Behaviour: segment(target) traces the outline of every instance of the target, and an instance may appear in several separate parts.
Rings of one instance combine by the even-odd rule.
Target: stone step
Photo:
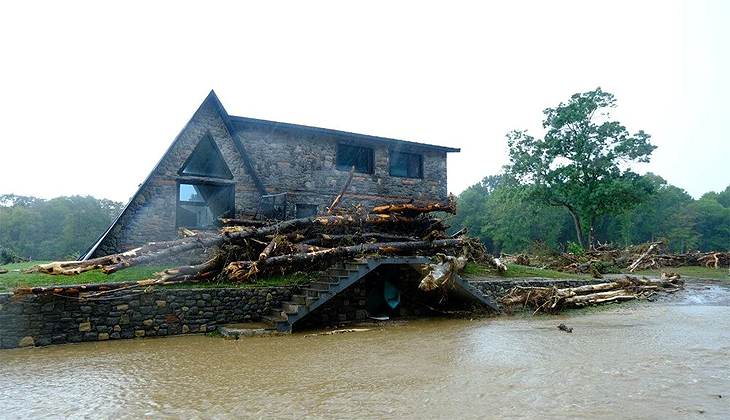
[[[261,318],[272,322],[279,331],[291,331],[292,325],[311,311],[310,305],[315,308],[326,302],[331,298],[352,285],[352,283],[371,271],[378,264],[371,265],[367,259],[337,265],[327,270],[322,277],[309,283],[306,287],[302,287],[300,294],[292,296],[290,302],[282,302],[281,307],[271,309],[271,313],[266,315]]]
[[[328,291],[332,289],[334,285],[335,286],[339,285],[339,282],[335,283],[333,283],[325,281],[313,281],[309,283],[309,288],[317,290],[324,290]]]
[[[351,271],[346,269],[329,269],[327,272],[328,275],[332,277],[349,277]]]
[[[316,297],[320,298],[328,296],[330,293],[329,289],[324,290],[322,289],[305,288],[301,289],[303,290],[307,297]]]
[[[227,339],[237,339],[245,337],[270,336],[280,334],[277,330],[267,323],[241,323],[237,324],[229,324],[218,326],[217,329],[221,336]]]
[[[281,302],[281,310],[287,314],[298,314],[300,306],[291,302]]]
[[[287,319],[288,321],[288,316],[286,312],[281,308],[270,308],[269,314],[270,316],[282,319]]]
[[[344,264],[344,269],[350,270],[357,271],[362,267],[367,267],[367,263],[366,262],[364,263],[348,263]]]
[[[293,295],[291,301],[291,303],[298,305],[309,305],[319,300],[319,297],[302,295]]]
[[[292,328],[287,317],[286,319],[275,315],[261,315],[261,321],[270,323],[278,332],[291,332]]]

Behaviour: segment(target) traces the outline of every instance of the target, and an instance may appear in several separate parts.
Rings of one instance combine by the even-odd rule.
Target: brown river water
[[[9,419],[373,419],[574,419],[593,418],[616,419],[730,419],[730,289],[711,284],[698,286],[669,301],[620,304],[596,311],[549,317],[509,317],[469,320],[430,319],[376,326],[367,332],[308,337],[302,334],[231,341],[215,337],[183,336],[0,351],[0,419]],[[555,328],[561,321],[575,328],[571,335]]]

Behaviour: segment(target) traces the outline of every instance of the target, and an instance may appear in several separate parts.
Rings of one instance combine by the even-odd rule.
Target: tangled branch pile
[[[163,285],[201,281],[236,282],[251,282],[258,278],[298,271],[312,272],[321,270],[338,261],[365,255],[433,255],[440,253],[451,255],[464,255],[484,261],[494,261],[490,256],[480,255],[483,251],[474,241],[466,238],[463,231],[451,237],[444,234],[448,226],[429,213],[436,212],[456,213],[456,206],[452,196],[443,202],[422,206],[411,204],[378,206],[366,213],[359,209],[335,215],[328,215],[277,222],[225,219],[223,228],[217,233],[185,231],[188,236],[174,241],[151,243],[127,252],[85,261],[56,262],[32,267],[31,272],[72,275],[91,270],[99,270],[108,274],[134,265],[147,264],[191,252],[207,252],[207,260],[200,264],[168,269],[156,274],[156,278],[137,282],[86,285],[82,291],[105,290],[136,285]],[[79,292],[79,286],[44,287],[19,290],[29,293],[58,293]]]
[[[502,260],[511,263],[533,266],[571,273],[609,273],[627,269],[631,271],[663,268],[667,267],[698,266],[718,269],[730,267],[730,252],[701,252],[679,254],[669,252],[662,242],[651,242],[644,244],[630,247],[621,250],[615,249],[609,245],[605,245],[580,253],[559,253],[542,244],[534,244],[534,253],[528,257],[523,254],[502,256]]]
[[[683,288],[684,281],[677,275],[668,275],[659,280],[641,279],[628,276],[617,281],[576,287],[559,289],[555,287],[514,287],[504,296],[500,300],[500,304],[508,308],[519,307],[523,308],[530,307],[534,312],[557,313],[566,308],[573,308],[644,298],[660,292],[675,292]]]

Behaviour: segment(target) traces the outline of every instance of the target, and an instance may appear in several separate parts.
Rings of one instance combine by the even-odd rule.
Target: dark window
[[[232,216],[234,208],[233,185],[198,184],[190,183],[180,183],[178,187],[178,195],[177,226],[191,228],[207,228],[213,226],[214,222],[220,217]]]
[[[337,170],[349,171],[354,165],[355,169],[355,172],[373,174],[373,149],[369,147],[358,146],[340,143],[337,147],[336,166]]]
[[[304,218],[316,216],[317,212],[318,206],[313,204],[296,204],[296,218]]]
[[[261,197],[256,211],[254,217],[256,219],[264,219],[285,220],[287,211],[286,209],[287,199],[287,193],[279,193],[281,194],[265,195]]]
[[[225,162],[221,153],[210,135],[206,133],[195,148],[180,172],[180,174],[198,176],[231,179],[233,178],[231,173]]]
[[[401,177],[419,178],[423,178],[422,165],[422,155],[418,154],[392,151],[390,155],[390,175]]]

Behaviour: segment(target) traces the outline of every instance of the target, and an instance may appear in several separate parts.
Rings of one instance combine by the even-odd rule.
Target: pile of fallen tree
[[[606,273],[617,273],[624,270],[631,272],[652,269],[658,269],[670,267],[697,266],[719,269],[730,267],[730,252],[719,252],[669,253],[662,241],[658,241],[620,249],[615,249],[610,245],[601,245],[581,253],[557,252],[542,244],[533,244],[535,252],[530,255],[521,254],[500,256],[501,260],[505,262],[573,273],[589,273],[597,277]]]
[[[566,308],[577,308],[586,306],[610,303],[649,297],[658,293],[668,293],[675,292],[683,288],[684,283],[680,276],[672,273],[663,275],[661,279],[655,280],[626,276],[625,278],[610,282],[565,288],[549,287],[515,287],[499,300],[501,305],[510,310],[531,308],[532,312],[557,313]]]
[[[126,252],[84,261],[64,261],[35,266],[27,271],[57,275],[72,275],[91,270],[98,270],[110,274],[134,265],[148,264],[166,260],[192,251],[207,256],[205,260],[197,264],[168,269],[156,274],[155,278],[133,282],[64,286],[37,287],[15,290],[27,293],[74,293],[153,285],[166,285],[204,281],[225,283],[250,282],[271,276],[299,271],[310,272],[322,270],[336,262],[362,256],[387,255],[434,255],[441,253],[452,256],[465,256],[484,264],[498,265],[477,241],[465,237],[465,230],[450,236],[445,233],[448,226],[441,219],[434,217],[433,212],[456,213],[456,206],[452,195],[447,200],[429,205],[397,204],[378,206],[365,213],[359,207],[349,211],[333,211],[337,200],[326,214],[314,217],[272,222],[235,219],[222,219],[223,226],[218,232],[198,232],[183,230],[184,237],[173,241],[150,243]],[[444,281],[440,276],[433,284]]]

